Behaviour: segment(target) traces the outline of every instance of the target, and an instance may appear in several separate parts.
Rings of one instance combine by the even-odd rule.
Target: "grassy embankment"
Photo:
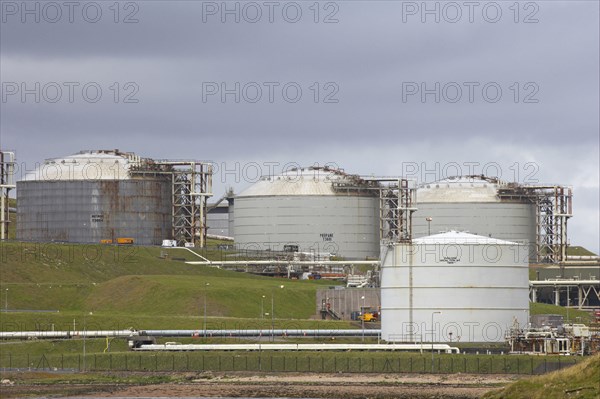
[[[9,312],[0,314],[2,330],[52,329],[71,329],[75,318],[76,326],[81,326],[85,314],[86,323],[104,329],[128,328],[145,329],[202,329],[206,297],[207,328],[251,328],[270,327],[271,296],[273,299],[276,326],[289,326],[292,320],[296,328],[314,326],[315,296],[317,289],[329,286],[332,282],[285,280],[228,271],[201,265],[190,265],[172,259],[198,259],[188,251],[177,249],[164,249],[153,247],[128,247],[62,244],[36,244],[9,242],[0,244],[0,304],[4,309],[8,300],[8,310],[56,310],[60,312],[46,313]],[[334,328],[347,328],[351,325],[346,322],[318,321],[319,325]],[[228,254],[221,251],[203,251],[202,255],[210,259],[217,259]],[[270,315],[260,319],[261,309]],[[169,255],[165,260],[160,255],[165,252]]]
[[[490,399],[510,398],[519,399],[557,399],[567,398],[590,399],[596,399],[600,397],[600,353],[574,366],[563,370],[550,373],[542,376],[538,376],[521,380],[511,384],[500,390],[486,394],[483,398]]]

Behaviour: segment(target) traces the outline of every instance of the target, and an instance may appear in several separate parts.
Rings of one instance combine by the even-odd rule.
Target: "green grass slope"
[[[597,354],[584,361],[579,364],[564,370],[550,373],[542,376],[529,378],[518,381],[498,391],[490,392],[483,397],[489,399],[511,398],[518,399],[560,399],[564,398],[595,399],[600,398],[600,354]]]
[[[573,308],[568,309],[565,307],[542,303],[530,303],[530,315],[545,314],[555,314],[562,315],[566,323],[567,321],[575,323],[589,323],[592,317],[591,313],[585,311],[581,311]]]
[[[2,313],[2,330],[9,324],[56,321],[63,324],[72,315],[94,314],[111,316],[128,315],[133,319],[147,316],[177,318],[194,317],[194,328],[198,328],[197,317],[204,314],[204,302],[206,297],[207,316],[212,317],[228,317],[253,319],[261,317],[261,302],[264,312],[270,312],[272,295],[274,301],[276,318],[308,319],[315,314],[315,290],[332,284],[325,281],[305,281],[278,279],[228,271],[201,265],[189,265],[171,258],[195,259],[194,255],[184,250],[168,250],[152,247],[122,247],[95,245],[43,244],[4,242],[0,244],[0,306],[13,310],[59,310],[60,315]],[[203,253],[212,258],[223,256],[219,251]],[[165,251],[169,254],[166,260],[159,256]],[[149,323],[144,323],[146,328],[157,328]],[[169,325],[161,321],[160,326]]]

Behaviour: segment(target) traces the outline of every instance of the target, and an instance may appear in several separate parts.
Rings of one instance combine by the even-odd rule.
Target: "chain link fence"
[[[243,352],[217,353],[180,352],[176,353],[141,353],[131,352],[92,354],[41,354],[29,355],[4,353],[0,354],[0,369],[5,370],[105,371],[136,371],[157,372],[180,371],[237,371],[347,373],[451,373],[494,374],[541,374],[571,366],[579,361],[577,357],[497,355],[437,355],[432,359],[429,355],[411,354],[349,353],[329,354],[294,352],[272,354]]]

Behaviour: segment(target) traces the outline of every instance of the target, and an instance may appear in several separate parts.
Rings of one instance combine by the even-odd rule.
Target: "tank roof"
[[[473,234],[452,230],[447,232],[436,234],[415,239],[412,240],[412,243],[417,245],[421,244],[457,244],[461,245],[466,244],[476,244],[499,245],[518,245],[518,243]]]
[[[498,188],[507,184],[494,178],[490,178],[483,176],[458,176],[456,177],[451,177],[430,183],[421,184],[417,190],[417,203],[436,203],[477,202],[500,202],[501,200],[498,196]]]
[[[123,180],[130,179],[130,167],[139,163],[141,158],[132,153],[121,152],[118,150],[87,150],[79,153],[62,157],[47,159],[35,169],[26,173],[23,179],[25,181],[52,181],[75,180]]]
[[[281,174],[262,178],[240,193],[237,197],[274,196],[331,196],[340,195],[340,191],[337,191],[334,187],[335,184],[340,184],[355,183],[356,176],[347,174],[340,170],[317,167],[305,167],[307,168],[292,169]]]

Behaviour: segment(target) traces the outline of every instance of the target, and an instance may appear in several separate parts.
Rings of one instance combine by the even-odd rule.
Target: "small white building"
[[[506,331],[516,323],[524,327],[529,315],[528,278],[528,259],[527,246],[511,242],[461,232],[451,231],[416,239],[411,243],[395,243],[382,250],[381,301],[382,323],[382,339],[391,342],[411,341],[416,342],[499,342],[504,341]]]

